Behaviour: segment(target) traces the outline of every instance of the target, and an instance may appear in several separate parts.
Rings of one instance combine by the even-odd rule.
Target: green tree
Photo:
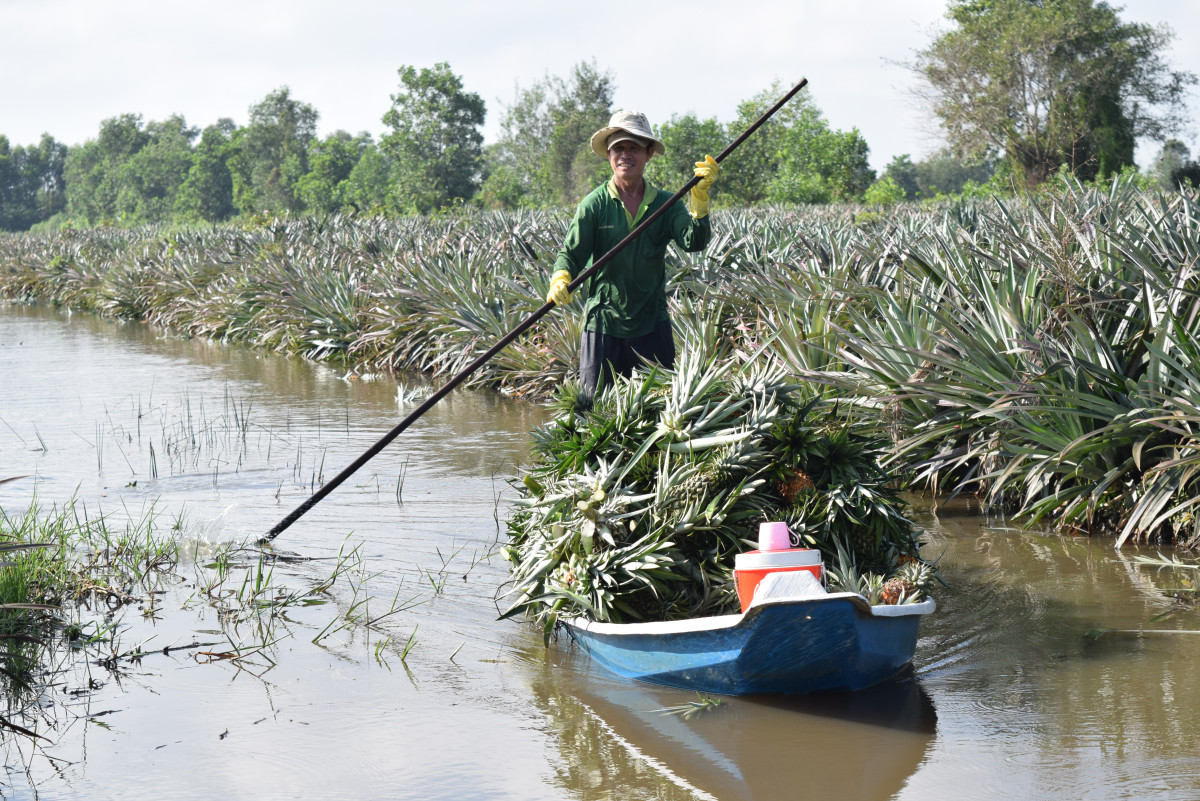
[[[177,115],[160,122],[151,122],[143,127],[141,115],[126,114],[103,121],[97,138],[69,151],[64,172],[68,216],[93,224],[118,221],[127,224],[168,220],[173,216],[177,192],[186,179],[192,163],[192,143],[198,132]]]
[[[225,118],[204,129],[194,150],[191,164],[187,174],[176,195],[175,216],[186,221],[219,222],[232,216],[234,212],[232,176],[227,162],[233,135],[236,127],[232,120]]]
[[[884,173],[893,179],[904,190],[907,199],[927,198],[960,193],[966,184],[985,185],[996,171],[996,163],[991,160],[974,163],[965,162],[949,150],[941,149],[931,154],[923,160],[914,164],[907,154],[895,157]]]
[[[890,178],[904,194],[905,199],[910,200],[916,199],[920,194],[920,188],[917,177],[917,166],[912,162],[909,154],[902,154],[894,157],[885,170],[884,178]]]
[[[0,231],[23,231],[38,223],[48,219],[64,209],[66,205],[64,171],[67,147],[45,133],[37,145],[12,147],[5,136],[0,135]]]
[[[611,176],[611,168],[590,149],[590,137],[607,124],[612,114],[615,83],[610,72],[600,72],[594,63],[581,62],[573,68],[569,79],[552,78],[549,82],[550,98],[548,108],[550,131],[546,169],[547,191],[558,195],[552,199],[564,205],[572,206],[597,185]]]
[[[315,137],[319,114],[312,106],[293,99],[287,86],[267,94],[264,100],[250,108],[248,125],[235,131],[229,147],[230,156],[227,162],[230,168],[235,206],[241,213],[299,211],[304,207],[296,189],[300,178],[308,172],[308,149]]]
[[[382,214],[391,206],[392,181],[391,177],[392,167],[389,159],[375,144],[368,142],[363,148],[359,158],[346,180],[339,185],[339,190],[341,202],[360,211]]]
[[[886,174],[865,190],[863,200],[867,205],[889,205],[897,203],[906,199],[905,191],[892,176]]]
[[[735,152],[727,160],[728,178],[721,178],[722,190],[731,202],[750,205],[766,200],[791,203],[818,203],[859,198],[876,177],[868,162],[869,148],[857,129],[845,132],[832,129],[810,95],[803,92],[781,109]],[[784,89],[777,83],[739,105],[738,116],[730,130],[744,130],[761,116]]]
[[[1132,163],[1135,137],[1161,139],[1181,125],[1186,88],[1196,82],[1194,74],[1169,69],[1163,55],[1173,36],[1167,27],[1122,22],[1115,7],[1093,0],[953,0],[946,15],[955,27],[937,37],[927,49],[918,52],[913,67],[928,83],[927,97],[957,155],[973,160],[1002,153],[1029,187],[1039,184],[1063,165],[1082,179],[1109,175]]]
[[[716,155],[725,148],[727,135],[725,127],[717,118],[701,119],[690,113],[685,115],[675,115],[654,129],[666,148],[663,155],[652,159],[647,165],[646,174],[650,182],[672,193],[693,177],[694,164],[706,155]],[[720,178],[710,191],[710,198],[714,203],[721,196],[722,184]]]
[[[369,134],[364,133],[357,137],[351,136],[348,132],[340,130],[313,144],[309,153],[309,172],[299,179],[297,190],[306,210],[325,213],[334,212],[349,202],[343,197],[346,183],[365,149],[374,145]]]
[[[1154,174],[1160,187],[1169,191],[1174,191],[1182,184],[1187,184],[1193,187],[1200,186],[1200,164],[1191,159],[1189,148],[1178,139],[1169,139],[1163,146],[1156,160]]]
[[[484,155],[486,176],[479,194],[481,204],[489,208],[516,208],[520,206],[538,206],[558,202],[560,192],[556,191],[552,201],[545,196],[548,189],[548,155],[552,124],[547,110],[548,78],[524,90],[518,87],[513,103],[504,108],[500,121],[500,135],[497,142],[488,146]]]
[[[84,220],[90,224],[115,221],[119,218],[118,201],[125,179],[125,166],[132,157],[146,145],[151,136],[143,129],[141,114],[124,114],[103,121],[97,138],[69,150],[64,171],[66,186],[67,212],[70,217]]]
[[[381,139],[380,147],[392,162],[395,187],[392,201],[398,211],[426,213],[454,202],[469,200],[478,189],[482,164],[482,127],[486,112],[484,101],[478,94],[465,92],[461,78],[451,71],[449,64],[442,62],[430,68],[400,67],[399,72],[402,91],[392,96],[392,106],[382,121],[393,130]]]
[[[857,129],[845,132],[832,130],[825,125],[797,126],[787,131],[784,135],[777,176],[768,184],[768,197],[772,200],[786,202],[813,202],[850,201],[860,198],[875,179],[875,174],[869,165],[869,147]],[[814,188],[793,191],[793,186]]]
[[[492,210],[507,209],[515,209],[532,204],[535,195],[523,184],[527,174],[504,163],[492,163],[492,148],[486,148],[484,152],[485,171],[486,175],[475,197],[475,202],[483,208]]]
[[[609,167],[590,150],[590,138],[595,131],[605,126],[611,116],[615,84],[610,72],[600,72],[594,63],[579,62],[567,79],[548,75],[527,89],[518,89],[513,104],[505,108],[500,121],[501,134],[497,142],[487,149],[488,177],[480,195],[484,203],[493,206],[573,206],[584,195],[610,175]]]
[[[177,192],[189,173],[193,161],[192,142],[199,133],[197,129],[188,127],[183,117],[176,115],[164,121],[147,123],[145,130],[145,142],[136,152],[132,153],[118,171],[120,185],[114,208],[120,217],[130,223],[158,222],[171,219],[174,213]]]
[[[731,204],[750,205],[767,200],[768,186],[777,173],[779,165],[779,153],[782,148],[784,132],[812,101],[809,93],[801,93],[762,126],[735,151],[725,161],[726,174],[719,179],[722,194]],[[737,116],[730,126],[731,130],[742,131],[759,118],[774,102],[771,95],[778,86],[777,82],[773,87],[739,104]]]

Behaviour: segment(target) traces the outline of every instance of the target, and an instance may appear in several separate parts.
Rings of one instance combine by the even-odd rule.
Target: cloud
[[[0,39],[0,68],[7,78],[0,87],[0,131],[16,144],[33,143],[44,131],[71,145],[94,137],[103,119],[131,111],[151,120],[182,113],[192,125],[204,126],[226,116],[244,124],[248,108],[282,85],[320,112],[322,134],[338,129],[379,135],[401,65],[429,66],[445,60],[488,105],[487,137],[495,137],[503,104],[512,101],[515,85],[528,86],[548,73],[565,76],[574,64],[591,59],[616,76],[618,105],[643,110],[655,121],[686,112],[732,120],[739,102],[779,81],[788,85],[807,75],[812,96],[836,129],[858,128],[871,146],[873,165],[880,169],[899,152],[919,157],[937,145],[930,122],[907,92],[914,78],[899,64],[929,41],[930,30],[943,19],[944,0],[763,3],[702,0],[611,9],[549,1],[408,3],[347,0],[335,6],[314,0],[213,0],[201,6],[133,0],[6,0]],[[1126,4],[1125,19],[1170,23],[1178,35],[1173,55],[1179,66],[1200,72],[1200,10],[1185,2],[1135,0]]]

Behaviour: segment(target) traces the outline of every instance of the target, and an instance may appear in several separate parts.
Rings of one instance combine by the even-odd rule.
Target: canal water
[[[507,566],[494,554],[513,493],[507,486],[528,454],[528,430],[548,418],[545,409],[490,393],[458,392],[445,400],[277,540],[273,581],[288,587],[316,587],[344,560],[328,604],[289,607],[267,631],[223,618],[197,591],[212,548],[260,536],[397,422],[426,388],[421,379],[347,375],[346,371],[35,306],[0,305],[0,478],[30,476],[0,485],[0,507],[7,515],[69,503],[116,524],[152,515],[162,529],[175,526],[188,554],[147,603],[114,616],[123,652],[141,651],[141,659],[63,664],[40,709],[41,747],[6,734],[0,798],[627,799],[1200,799],[1200,619],[1163,592],[1196,580],[1195,571],[1152,568],[1107,543],[1025,531],[961,505],[936,507],[918,500],[918,516],[950,586],[938,594],[939,610],[924,622],[912,675],[866,693],[730,700],[690,718],[668,711],[696,700],[695,694],[621,681],[595,667],[564,639],[544,648],[538,632],[519,622],[498,620]],[[348,615],[380,619],[370,628],[340,625]],[[222,658],[236,640],[245,659]]]

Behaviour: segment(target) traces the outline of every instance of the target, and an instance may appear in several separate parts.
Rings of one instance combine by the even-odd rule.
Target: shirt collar
[[[636,215],[630,215],[628,211],[621,202],[619,194],[615,184],[615,178],[610,178],[607,184],[609,196],[621,204],[622,208],[625,212],[631,230],[641,219],[650,205],[656,197],[658,190],[643,178],[644,190],[644,195]]]

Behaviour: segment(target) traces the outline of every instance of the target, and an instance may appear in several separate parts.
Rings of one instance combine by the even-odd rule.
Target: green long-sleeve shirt
[[[681,202],[676,204],[584,284],[586,299],[584,308],[585,330],[627,338],[645,335],[659,322],[667,320],[665,253],[668,242],[674,240],[685,252],[701,251],[709,241],[711,228],[708,217],[692,218]],[[587,195],[579,205],[555,264],[555,270],[568,270],[573,278],[610,250],[644,219],[666,203],[670,196],[646,183],[645,196],[636,216],[630,217],[610,180]]]

